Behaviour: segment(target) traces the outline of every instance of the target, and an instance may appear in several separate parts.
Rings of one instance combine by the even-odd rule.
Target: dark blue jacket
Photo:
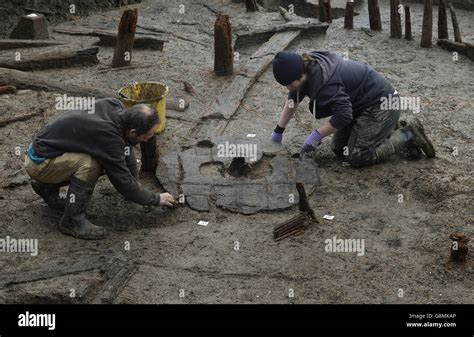
[[[306,96],[310,97],[309,110],[318,119],[332,116],[329,122],[335,129],[341,129],[348,125],[353,119],[358,117],[364,109],[381,103],[381,98],[393,94],[395,90],[388,80],[370,66],[361,62],[343,58],[331,52],[325,51],[314,51],[309,53],[317,60],[310,73],[306,83],[301,92],[290,91],[287,97],[298,103]]]

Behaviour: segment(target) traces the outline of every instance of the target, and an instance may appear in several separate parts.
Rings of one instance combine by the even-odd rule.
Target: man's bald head
[[[125,126],[125,130],[128,131],[133,129],[136,130],[137,135],[141,135],[149,132],[153,127],[157,125],[160,121],[159,117],[156,111],[152,106],[145,104],[138,104],[124,110],[123,113]]]

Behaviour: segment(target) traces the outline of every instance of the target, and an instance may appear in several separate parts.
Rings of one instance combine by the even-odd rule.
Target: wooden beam
[[[273,25],[269,27],[261,28],[250,31],[241,32],[237,32],[236,35],[239,38],[252,38],[253,36],[265,34],[272,34],[280,32],[291,31],[302,31],[300,30],[310,31],[316,33],[325,33],[329,26],[327,23],[320,23],[316,20],[312,19],[301,20],[300,19],[293,21],[289,22],[279,25]]]
[[[449,8],[450,10],[453,27],[454,33],[455,42],[462,43],[462,38],[460,29],[456,14],[455,10],[452,4],[450,2],[449,4]]]
[[[78,50],[73,48],[50,50],[45,52],[39,51],[40,52],[34,51],[24,54],[20,60],[15,60],[13,56],[4,56],[0,57],[0,67],[21,70],[29,70],[46,69],[68,67],[79,65],[93,65],[99,63],[97,56],[99,49],[98,47],[90,47],[88,48]]]
[[[354,2],[352,1],[348,1],[346,4],[345,14],[344,21],[344,29],[353,29],[353,25],[354,9]]]
[[[132,51],[134,43],[135,34],[138,14],[136,8],[125,10],[121,18],[119,25],[117,37],[117,43],[115,48],[112,62],[111,66],[115,68],[117,67],[130,66],[132,55]]]
[[[465,43],[461,42],[462,43],[452,41],[445,39],[440,39],[437,43],[441,48],[467,56],[470,60],[474,61],[474,45],[472,44]]]
[[[233,74],[233,59],[232,36],[231,27],[228,15],[219,14],[216,19],[214,26],[214,72],[219,76],[225,76]]]
[[[447,19],[446,4],[445,0],[439,0],[438,17],[438,39],[449,39],[448,28]]]
[[[412,34],[411,21],[411,14],[410,7],[407,5],[404,6],[405,10],[405,39],[410,40],[414,39],[413,38]]]
[[[393,38],[402,38],[401,20],[399,11],[399,7],[400,3],[399,0],[390,0],[390,37]]]
[[[369,16],[370,28],[371,30],[380,31],[382,30],[382,23],[380,14],[380,10],[378,0],[368,0],[368,8]]]
[[[423,21],[422,28],[422,33],[420,47],[425,48],[430,48],[432,45],[432,24],[433,4],[433,0],[425,0],[424,3]]]

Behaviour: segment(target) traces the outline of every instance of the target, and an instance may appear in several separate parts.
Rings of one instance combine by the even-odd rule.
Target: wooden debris
[[[450,3],[449,2],[449,7],[451,15],[452,23],[454,32],[454,36],[455,42],[463,43],[462,42],[462,40],[461,33],[455,10],[452,4]]]
[[[197,95],[197,92],[196,91],[190,83],[186,81],[183,81],[184,86],[184,90],[189,93],[193,95]]]
[[[437,43],[441,48],[467,56],[470,60],[474,61],[474,45],[472,44],[455,42],[450,40],[440,39]]]
[[[233,57],[231,25],[230,24],[228,15],[223,15],[219,14],[215,22],[214,27],[214,71],[217,75],[222,76],[231,75],[233,72]]]
[[[286,22],[288,22],[292,20],[291,16],[288,11],[284,8],[280,6],[279,5],[278,9],[280,13],[283,17]]]
[[[399,11],[399,7],[400,3],[399,0],[390,0],[390,37],[393,38],[402,38],[401,20]]]
[[[445,0],[439,0],[438,17],[438,39],[449,39],[448,30],[447,16],[446,7],[447,9]]]
[[[354,2],[352,1],[348,1],[346,4],[344,22],[344,29],[353,29],[353,25],[354,9]]]
[[[17,91],[16,87],[12,86],[0,86],[0,95],[3,94],[15,94]]]
[[[126,285],[128,281],[133,275],[136,270],[136,267],[124,257],[113,257],[106,265],[104,269],[103,267],[104,276],[106,280],[96,296],[92,302],[94,304],[112,304],[117,297]]]
[[[424,3],[423,21],[422,28],[422,33],[420,47],[425,48],[430,48],[432,45],[432,24],[433,0],[425,0]]]
[[[245,0],[246,8],[247,12],[254,12],[258,11],[258,7],[256,1],[257,0]]]
[[[63,45],[67,42],[54,41],[50,40],[42,40],[20,39],[0,39],[0,50],[18,49],[25,48],[31,48],[49,46]]]
[[[467,260],[468,252],[468,243],[470,240],[470,238],[463,234],[459,233],[453,233],[449,236],[452,241],[451,247],[450,256],[452,260],[460,262],[464,262]]]
[[[310,206],[309,203],[306,192],[302,183],[296,183],[296,187],[299,195],[299,210],[304,213],[308,215],[311,219],[316,219],[314,212]]]
[[[380,14],[380,10],[378,0],[368,0],[368,8],[369,16],[370,28],[371,30],[380,31],[382,30],[382,23]]]
[[[3,127],[14,122],[20,121],[24,121],[29,119],[33,117],[42,115],[43,111],[42,110],[34,112],[28,113],[0,120],[0,127]]]
[[[410,40],[412,40],[413,39],[411,26],[411,16],[410,7],[407,5],[404,6],[405,12],[405,39]]]
[[[272,34],[280,32],[291,31],[300,31],[305,30],[310,31],[316,33],[325,33],[329,26],[327,23],[320,23],[316,20],[312,19],[302,20],[299,19],[294,21],[288,22],[284,24],[278,25],[272,25],[271,27],[265,28],[256,29],[252,31],[248,32],[247,31],[241,32],[237,32],[236,34],[238,38],[252,38],[252,36],[271,33]]]
[[[324,22],[331,23],[332,21],[332,10],[330,0],[319,0],[318,6],[319,8],[319,18],[320,22]]]
[[[157,142],[157,138],[155,134],[153,137],[152,137],[146,142],[140,144],[141,151],[142,155],[141,160],[142,161],[141,170],[144,172],[152,172],[155,170],[157,163],[157,158],[158,160],[156,153],[157,145],[156,147]]]
[[[27,53],[18,60],[11,56],[4,56],[0,58],[0,67],[21,70],[31,70],[67,67],[78,65],[93,65],[99,63],[97,56],[99,49],[98,47],[90,47],[88,48],[78,50],[74,48],[61,49],[43,52],[31,52]]]
[[[112,67],[118,67],[129,66],[131,62],[132,55],[132,51],[134,43],[137,19],[138,15],[136,7],[135,9],[129,9],[125,10],[121,18],[119,25],[117,39],[117,43],[114,52],[112,63]]]
[[[18,22],[16,26],[11,33],[10,38],[15,39],[31,39],[38,40],[36,39],[44,40],[49,39],[48,24],[45,16],[41,14],[31,13],[32,14],[24,15],[19,17]]]

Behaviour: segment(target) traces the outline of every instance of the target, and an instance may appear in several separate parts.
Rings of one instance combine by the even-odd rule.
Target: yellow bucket
[[[127,107],[142,103],[153,105],[158,114],[160,121],[155,133],[158,134],[164,131],[166,123],[166,97],[169,90],[167,86],[157,82],[145,82],[141,83],[133,83],[118,90],[119,98],[124,104]]]

